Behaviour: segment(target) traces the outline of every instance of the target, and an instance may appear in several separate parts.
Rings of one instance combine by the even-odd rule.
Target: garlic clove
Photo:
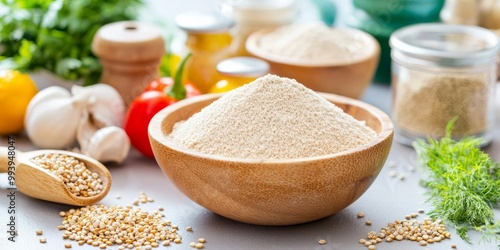
[[[98,127],[113,126],[122,126],[125,110],[125,106],[121,95],[112,86],[102,83],[97,84],[86,87],[73,86],[71,90],[74,96],[85,96],[86,100],[87,108],[95,123]]]
[[[95,132],[88,142],[86,146],[85,150],[82,150],[83,153],[99,161],[104,162],[113,162],[120,163],[124,161],[127,156],[130,148],[130,143],[129,139],[124,130],[118,127],[114,126],[109,126],[100,129]]]
[[[91,138],[93,135],[99,128],[93,124],[91,119],[87,110],[84,110],[80,119],[80,122],[78,126],[77,131],[76,138],[80,146],[80,151],[82,152],[87,151],[87,148]]]

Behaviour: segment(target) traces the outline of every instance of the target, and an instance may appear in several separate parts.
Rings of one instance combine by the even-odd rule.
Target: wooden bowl
[[[176,145],[165,137],[172,131],[173,125],[179,121],[185,120],[220,97],[222,94],[208,94],[181,101],[162,110],[154,116],[149,125],[149,137],[156,160],[164,173],[178,189],[195,202],[217,214],[237,221],[262,225],[289,225],[309,222],[332,215],[350,205],[364,193],[378,175],[389,153],[393,137],[393,126],[389,117],[379,109],[360,101],[332,94],[320,94],[358,120],[363,120],[378,133],[376,139],[365,145],[345,152],[315,157],[281,160],[256,160],[232,158],[204,154]]]
[[[361,54],[349,62],[342,64],[335,62],[323,62],[299,60],[274,54],[262,49],[260,45],[262,36],[272,31],[272,29],[260,30],[250,35],[246,43],[246,48],[249,53],[268,62],[270,65],[269,73],[284,77],[295,79],[309,88],[316,91],[336,94],[359,99],[369,85],[373,77],[378,64],[380,53],[380,46],[376,39],[367,33],[354,29],[343,28],[342,30],[347,34],[361,40],[367,45],[363,50]]]

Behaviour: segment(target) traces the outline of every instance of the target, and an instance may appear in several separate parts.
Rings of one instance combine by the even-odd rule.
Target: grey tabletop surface
[[[356,202],[335,215],[316,221],[300,225],[275,227],[258,226],[241,223],[216,215],[193,202],[181,193],[163,174],[154,159],[143,158],[136,150],[131,150],[130,154],[123,165],[108,165],[113,181],[110,193],[99,203],[107,205],[129,205],[136,199],[141,191],[154,198],[154,202],[139,206],[148,211],[153,211],[160,205],[165,208],[166,217],[182,229],[191,226],[194,230],[192,232],[180,231],[184,243],[168,247],[172,249],[190,249],[189,243],[202,237],[207,239],[205,249],[339,249],[367,249],[357,242],[372,230],[377,231],[388,223],[421,209],[427,211],[431,208],[426,202],[425,189],[419,185],[422,170],[415,164],[415,153],[413,148],[394,142],[385,165],[373,184]],[[64,249],[64,243],[72,243],[74,249],[96,249],[89,246],[79,246],[73,241],[62,239],[62,232],[57,229],[62,220],[58,213],[73,207],[34,199],[16,191],[15,198],[15,211],[17,235],[14,242],[8,241],[8,231],[10,198],[6,195],[11,193],[6,188],[6,174],[0,174],[0,249]],[[455,243],[459,249],[495,249],[500,242],[479,243],[479,234],[471,233],[473,244],[469,244],[459,239],[454,229],[450,228],[452,239],[423,247],[414,242],[404,241],[378,244],[377,249],[395,250],[400,249],[451,249],[450,244]],[[372,84],[365,93],[362,99],[390,114],[390,100],[391,86],[381,84]],[[497,120],[494,138],[491,144],[485,149],[496,161],[500,161],[500,124]],[[25,151],[34,149],[24,135],[17,135],[15,145],[18,150]],[[405,180],[389,177],[389,171],[396,171],[405,176]],[[35,230],[43,230],[43,235],[47,240],[46,244],[39,243],[40,236],[36,236]],[[7,137],[1,137],[0,146],[7,146]],[[364,219],[358,219],[356,214],[361,211],[367,215]],[[365,225],[365,219],[373,221],[371,226]],[[322,238],[328,243],[324,245],[317,244]],[[417,166],[415,171],[411,171],[410,165]],[[418,219],[422,220],[425,215],[420,215]]]
[[[320,220],[300,225],[275,227],[258,226],[241,223],[216,215],[193,202],[180,192],[163,174],[154,159],[146,159],[133,149],[123,165],[107,165],[114,180],[109,194],[99,203],[107,205],[129,205],[136,199],[141,191],[154,198],[156,202],[139,205],[146,211],[154,211],[159,205],[165,208],[166,218],[183,229],[191,225],[193,232],[180,231],[184,243],[157,249],[191,249],[189,243],[201,237],[208,239],[204,249],[230,250],[235,249],[306,249],[317,250],[336,249],[368,249],[357,242],[365,237],[369,231],[376,230],[421,208],[428,212],[431,207],[426,202],[425,189],[419,185],[422,171],[418,166],[413,172],[409,166],[416,166],[414,149],[394,142],[385,165],[375,181],[365,193],[353,204],[336,214]],[[9,197],[10,191],[6,190],[7,175],[0,173],[0,250],[39,250],[65,249],[64,243],[72,243],[72,249],[97,249],[89,246],[79,246],[73,241],[62,239],[62,232],[57,229],[62,220],[58,213],[73,207],[34,199],[16,191],[15,198],[15,221],[18,232],[14,243],[8,240],[9,207],[11,202]],[[416,249],[451,249],[450,244],[455,243],[459,249],[496,249],[500,242],[478,243],[480,238],[477,233],[471,233],[473,245],[466,243],[457,236],[454,229],[448,228],[452,234],[452,239],[422,247],[414,242],[404,241],[378,244],[376,249],[385,250]],[[151,16],[171,17],[182,11],[195,8],[202,9],[210,5],[209,1],[190,0],[180,1],[167,0],[163,1],[149,0]],[[391,102],[391,86],[382,84],[371,84],[361,99],[390,114]],[[498,109],[493,142],[485,149],[496,161],[500,161],[500,123]],[[23,135],[17,135],[16,140],[16,149],[24,151],[35,149]],[[389,171],[396,171],[405,176],[405,180],[389,177]],[[43,230],[43,235],[48,241],[44,244],[39,243],[40,236],[36,236],[35,230]],[[0,137],[0,146],[6,146],[7,137]],[[367,215],[364,219],[358,219],[356,214],[361,211]],[[324,245],[317,244],[322,238],[328,243]],[[365,225],[365,219],[371,220],[372,226]],[[420,215],[417,219],[422,220],[425,215]],[[347,13],[340,11],[339,17]],[[345,1],[338,0],[339,6]],[[497,218],[500,211],[496,210]]]

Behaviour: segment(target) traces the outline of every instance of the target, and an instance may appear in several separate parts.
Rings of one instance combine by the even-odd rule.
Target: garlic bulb
[[[41,148],[64,149],[68,147],[77,140],[80,145],[81,152],[100,161],[106,162],[111,161],[120,163],[127,157],[130,147],[130,141],[124,130],[120,128],[124,118],[125,106],[120,94],[111,86],[104,84],[96,84],[88,87],[73,86],[70,92],[64,88],[52,86],[41,91],[30,101],[25,119],[26,129],[29,138],[36,146]]]
[[[72,98],[69,92],[63,88],[54,86],[40,91],[32,100],[28,106],[25,118],[25,126],[27,134],[31,141],[38,147],[43,148],[62,149],[68,147],[74,142],[76,135],[76,130],[82,113],[83,107],[79,98]]]
[[[85,96],[87,105],[87,109],[94,120],[102,126],[122,126],[125,110],[125,106],[120,94],[110,85],[101,83],[85,87],[77,86],[73,86],[71,90],[74,96],[81,95]]]

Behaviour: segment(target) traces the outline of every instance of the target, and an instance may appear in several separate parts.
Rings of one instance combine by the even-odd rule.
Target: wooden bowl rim
[[[359,35],[371,45],[371,51],[368,51],[365,56],[358,57],[351,61],[344,63],[331,63],[319,61],[307,61],[296,59],[289,57],[272,54],[262,49],[257,45],[262,36],[276,29],[274,28],[262,29],[254,32],[248,37],[245,46],[246,50],[253,55],[261,58],[270,62],[303,67],[335,67],[352,65],[372,59],[378,59],[380,52],[380,46],[377,40],[369,34],[363,31],[356,29],[342,27],[340,28],[332,28],[330,29],[341,30],[354,35]]]
[[[391,138],[394,129],[393,124],[389,116],[379,109],[367,103],[347,97],[329,93],[317,92],[319,94],[330,102],[344,103],[352,106],[356,106],[365,110],[375,117],[381,124],[381,130],[375,139],[368,143],[352,149],[336,153],[310,157],[286,159],[249,159],[206,154],[180,146],[167,139],[167,135],[164,132],[163,125],[165,117],[178,110],[196,103],[213,99],[214,101],[221,97],[224,93],[206,94],[185,99],[169,106],[163,109],[156,114],[149,123],[148,130],[150,139],[156,140],[160,144],[172,150],[182,154],[188,155],[192,157],[232,163],[245,164],[274,165],[279,164],[308,163],[318,161],[322,161],[333,158],[354,154],[373,147]],[[153,152],[155,151],[153,146]]]

